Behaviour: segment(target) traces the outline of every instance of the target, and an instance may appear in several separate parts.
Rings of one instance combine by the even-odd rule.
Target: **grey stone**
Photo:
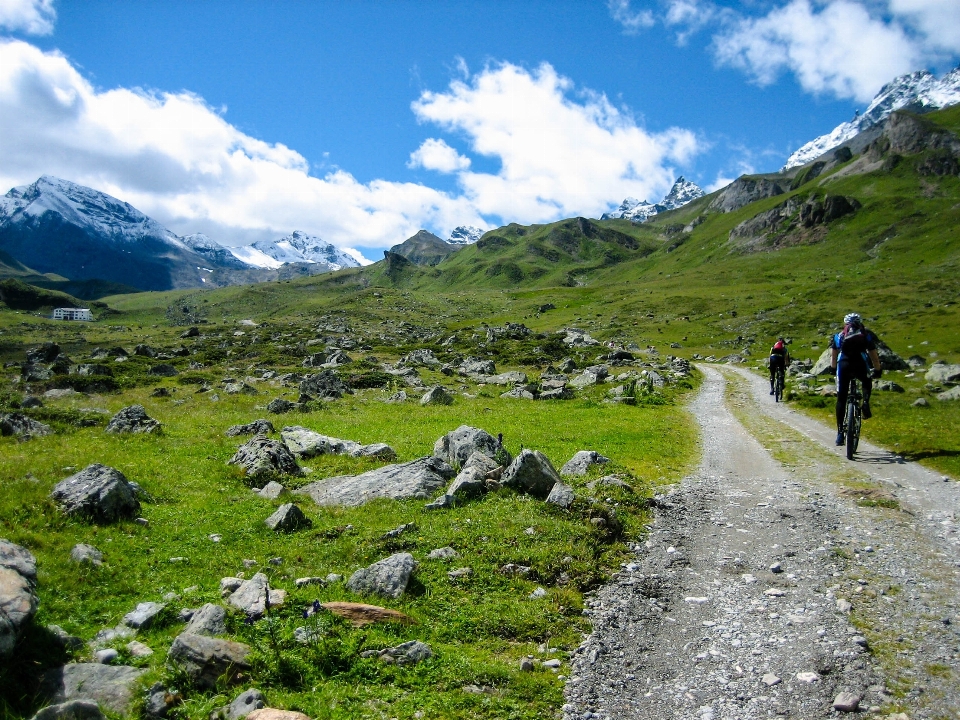
[[[190,634],[212,636],[220,635],[226,633],[226,611],[222,606],[211,603],[207,603],[194,612],[184,632]]]
[[[16,572],[32,584],[36,584],[37,570],[36,559],[27,549],[23,547],[4,539],[0,539],[0,568],[7,568]]]
[[[143,710],[145,715],[149,718],[166,718],[169,711],[180,699],[180,696],[169,693],[162,683],[156,682],[146,693]]]
[[[390,446],[384,443],[375,443],[364,445],[350,452],[350,455],[354,457],[371,457],[383,460],[395,460],[397,457],[395,450]]]
[[[54,703],[64,703],[81,699],[88,699],[97,703],[103,708],[119,714],[127,714],[131,707],[133,687],[145,670],[126,666],[105,665],[98,663],[74,663],[51,669],[44,674],[39,694]]]
[[[449,580],[453,581],[469,577],[472,573],[472,568],[468,567],[463,567],[448,572],[447,575]]]
[[[511,458],[499,441],[484,430],[466,425],[462,425],[455,430],[448,433],[435,442],[432,454],[455,467],[462,467],[473,453],[477,452],[490,458],[499,464],[508,464]]]
[[[46,629],[51,635],[57,644],[62,648],[66,650],[75,650],[83,647],[84,643],[81,638],[71,635],[58,625],[51,624],[46,626]]]
[[[347,588],[356,594],[374,594],[396,599],[405,592],[411,576],[416,566],[413,556],[408,553],[398,553],[357,571],[351,576],[347,583]]]
[[[546,499],[556,483],[561,479],[547,457],[538,451],[523,450],[504,472],[501,479],[501,484],[506,487],[512,487],[517,490],[541,499]]]
[[[381,498],[395,499],[428,498],[447,481],[454,477],[455,473],[451,467],[437,457],[427,457],[405,463],[385,466],[356,476],[339,476],[308,484],[296,492],[310,496],[320,506],[357,506],[374,499]]]
[[[410,532],[416,529],[416,524],[412,522],[401,525],[383,534],[380,538],[382,540],[392,539],[398,537],[403,534]]]
[[[278,482],[274,481],[271,481],[257,492],[260,497],[271,500],[275,500],[281,496],[285,490],[284,486]]]
[[[912,404],[913,407],[929,407],[929,403],[926,398],[920,397],[915,400]]]
[[[486,472],[485,470],[476,466],[472,466],[464,469],[458,474],[447,490],[445,494],[465,499],[478,497],[486,492],[485,480]]]
[[[81,543],[74,546],[71,551],[71,561],[81,564],[86,563],[96,566],[101,566],[103,559],[103,555],[96,547],[87,544]]]
[[[557,482],[551,490],[545,501],[546,502],[566,509],[572,505],[575,499],[575,496],[573,488],[561,482]]]
[[[41,345],[26,351],[25,355],[27,362],[38,363],[49,363],[54,361],[60,353],[61,349],[57,343],[53,342],[46,342]]]
[[[895,382],[884,380],[879,380],[874,382],[873,386],[875,390],[900,393],[906,392],[904,388]]]
[[[148,646],[138,641],[134,640],[127,644],[126,648],[132,657],[147,657],[153,654],[153,650]]]
[[[151,626],[159,614],[167,607],[163,604],[154,602],[144,602],[138,604],[135,610],[124,616],[122,623],[128,627],[135,629],[145,629]]]
[[[391,657],[399,664],[415,664],[433,656],[431,648],[426,644],[418,640],[412,640],[393,647],[381,651],[380,656],[382,658],[386,655]]]
[[[31,720],[107,720],[105,716],[95,701],[80,699],[46,707],[35,714]]]
[[[616,475],[601,476],[598,480],[592,482],[587,485],[588,489],[593,490],[599,486],[606,486],[617,487],[632,493],[633,489],[632,486],[625,482],[623,479]]]
[[[960,384],[936,395],[937,399],[941,401],[947,401],[960,400]]]
[[[420,401],[420,405],[451,405],[453,402],[453,396],[448,393],[442,386],[434,386],[427,391],[422,397]]]
[[[861,700],[861,696],[850,692],[842,692],[838,694],[833,703],[833,708],[839,712],[857,712]]]
[[[501,394],[500,397],[506,399],[514,399],[535,400],[536,396],[529,390],[523,387],[516,387]]]
[[[113,433],[154,433],[161,430],[161,424],[148,416],[142,405],[134,405],[122,409],[112,417],[106,428],[106,432]]]
[[[522,385],[528,383],[528,377],[525,373],[518,371],[510,371],[495,375],[488,375],[483,377],[483,382],[496,385]]]
[[[444,493],[434,500],[424,506],[424,509],[429,510],[435,510],[454,508],[457,504],[456,498],[454,496]]]
[[[828,348],[822,352],[822,353],[809,372],[814,376],[835,374],[835,370],[831,367],[832,359],[832,350]]]
[[[16,412],[0,415],[0,435],[26,438],[50,435],[53,431],[50,426],[35,420],[21,413]]]
[[[43,402],[37,397],[28,395],[21,401],[20,406],[23,409],[29,409],[43,407]]]
[[[36,578],[36,566],[34,558],[26,549],[4,540],[0,540],[0,658],[12,656],[17,641],[36,613],[39,602],[34,590]]]
[[[560,470],[560,475],[567,476],[582,476],[587,474],[591,466],[598,464],[603,464],[609,462],[609,459],[592,450],[581,450],[576,453],[568,462],[564,464]]]
[[[303,513],[298,506],[292,503],[287,503],[279,507],[270,517],[266,519],[265,524],[271,529],[277,532],[292,532],[300,529],[312,527],[312,522]]]
[[[409,353],[405,357],[401,359],[398,365],[411,367],[418,366],[439,367],[441,364],[434,354],[432,350],[428,349],[417,349]]]
[[[112,664],[119,656],[118,651],[112,648],[97,650],[94,654],[95,661],[101,664]]]
[[[120,471],[100,464],[93,464],[81,471],[64,479],[55,486],[50,497],[69,515],[84,516],[96,522],[110,522],[124,517],[133,518],[139,514],[140,504],[136,497],[135,488]]]
[[[476,451],[470,454],[470,455],[462,466],[461,470],[466,470],[472,468],[480,469],[488,478],[491,474],[495,474],[502,467],[494,459],[480,452]]]
[[[286,445],[278,441],[270,439],[262,435],[257,435],[239,447],[237,451],[227,464],[235,464],[242,468],[247,476],[255,480],[268,480],[280,474],[300,475],[302,471],[293,455]]]
[[[389,396],[384,402],[391,403],[400,403],[404,402],[408,399],[408,395],[405,391],[401,390]]]
[[[427,558],[433,560],[447,560],[459,557],[459,554],[451,547],[445,547],[432,550],[428,555]]]
[[[149,367],[148,374],[160,377],[172,377],[179,374],[177,368],[170,364],[162,363]]]
[[[916,354],[909,357],[906,362],[911,369],[916,370],[921,368],[926,365],[926,360],[921,356]]]
[[[290,401],[282,398],[276,398],[267,404],[266,409],[269,412],[273,414],[282,414],[293,411],[298,407],[296,403]]]
[[[344,394],[352,394],[351,390],[339,377],[334,371],[327,369],[320,373],[306,376],[299,383],[300,392],[316,398],[328,400],[341,398]]]
[[[250,423],[241,425],[233,425],[226,431],[225,435],[229,437],[244,435],[262,435],[271,434],[275,432],[274,426],[267,419],[259,419]]]
[[[468,375],[474,375],[487,376],[495,374],[496,370],[494,362],[490,360],[484,360],[468,359],[461,364],[459,369],[461,373]]]
[[[362,445],[358,442],[336,438],[324,435],[300,426],[288,426],[281,429],[281,438],[290,451],[298,458],[308,458],[325,454],[350,454],[356,450],[360,450]]]
[[[303,577],[295,579],[295,587],[300,588],[305,587],[311,585],[324,585],[325,581],[324,578],[316,577]]]
[[[229,382],[224,384],[223,389],[225,393],[230,395],[239,394],[255,395],[259,392],[252,386],[245,382]]]
[[[563,387],[544,390],[540,393],[537,399],[542,400],[566,400],[573,399],[575,396],[574,392],[568,388]]]
[[[183,633],[175,639],[168,653],[169,660],[179,664],[198,685],[205,688],[214,688],[220,678],[226,676],[227,682],[235,682],[240,674],[251,667],[247,659],[251,651],[250,647],[242,643],[198,635]]]
[[[259,690],[255,689],[248,689],[236,697],[227,708],[226,713],[226,720],[241,720],[255,710],[265,707],[265,698]]]
[[[945,364],[935,363],[929,369],[924,376],[927,382],[934,384],[945,384],[960,383],[960,364]]]

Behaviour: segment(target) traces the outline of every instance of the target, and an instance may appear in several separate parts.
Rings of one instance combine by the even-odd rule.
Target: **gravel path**
[[[769,400],[762,380],[746,372],[702,366],[706,382],[691,407],[702,427],[703,462],[698,472],[656,502],[656,517],[645,546],[638,547],[636,559],[590,599],[590,613],[595,630],[573,656],[564,712],[567,718],[816,718],[840,715],[836,701],[888,716],[904,710],[909,718],[960,718],[960,616],[960,575],[957,524],[960,514],[960,485],[868,446],[862,462],[850,463],[834,453],[832,430]],[[752,428],[783,462],[778,462],[738,421],[730,406],[749,418],[768,416]],[[861,493],[892,507],[860,507],[855,497]],[[730,380],[736,389],[726,398]]]

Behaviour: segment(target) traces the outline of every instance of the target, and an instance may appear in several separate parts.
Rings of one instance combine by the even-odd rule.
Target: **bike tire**
[[[782,378],[778,373],[775,380],[775,402],[780,402],[782,398],[783,392],[783,386],[784,384]]]
[[[853,460],[858,445],[860,428],[859,426],[858,409],[855,403],[848,401],[846,416],[846,456],[848,460]]]

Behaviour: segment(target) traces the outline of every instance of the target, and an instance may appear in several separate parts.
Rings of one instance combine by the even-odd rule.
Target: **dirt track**
[[[891,715],[904,710],[909,718],[960,718],[960,535],[960,485],[865,443],[854,464],[839,455],[833,445],[834,430],[772,401],[765,380],[738,369],[702,366],[706,382],[691,407],[702,428],[703,460],[698,472],[657,502],[656,520],[645,547],[590,603],[595,630],[574,655],[564,711],[569,718],[814,718],[840,715],[833,704],[842,692],[858,698],[860,711]],[[736,418],[754,418],[748,424],[778,460]],[[887,507],[862,507],[864,499]]]

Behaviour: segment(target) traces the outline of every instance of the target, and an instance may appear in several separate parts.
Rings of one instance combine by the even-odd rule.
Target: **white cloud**
[[[713,21],[724,12],[711,2],[705,2],[701,0],[670,0],[663,18],[664,25],[678,30],[676,36],[678,45],[685,45],[691,36],[708,24]]]
[[[960,3],[955,0],[890,0],[889,6],[892,13],[901,18],[904,23],[915,30],[924,37],[929,45],[949,53],[960,52]]]
[[[473,153],[500,160],[500,170],[496,174],[461,171],[458,177],[465,196],[480,213],[523,222],[544,222],[577,214],[595,216],[608,208],[610,202],[628,196],[658,198],[669,189],[676,174],[670,163],[684,164],[700,150],[695,134],[675,127],[656,134],[640,128],[629,114],[614,107],[602,94],[576,90],[571,80],[560,75],[547,63],[532,71],[507,63],[486,68],[468,81],[454,80],[446,92],[424,92],[412,106],[418,118],[467,138]]]
[[[442,139],[430,138],[423,142],[417,150],[411,153],[408,167],[414,168],[419,167],[444,173],[450,173],[468,169],[471,163],[470,159],[460,155]]]
[[[53,0],[0,0],[0,28],[9,32],[20,32],[33,35],[48,35],[53,32],[56,13],[53,7]]]
[[[653,26],[655,22],[655,18],[653,12],[649,10],[636,11],[631,8],[630,0],[608,0],[608,8],[613,19],[624,27],[624,31],[628,34],[636,34],[639,30]]]
[[[760,84],[771,84],[783,70],[792,71],[805,89],[814,93],[823,93],[869,101],[881,86],[896,76],[917,69],[923,62],[922,52],[899,24],[873,18],[863,4],[846,0],[834,0],[818,11],[808,0],[794,0],[760,18],[743,18],[729,30],[714,38],[718,61],[747,70]]]
[[[26,42],[0,40],[0,165],[0,189],[31,182],[42,174],[53,174],[108,192],[136,206],[180,234],[200,231],[231,245],[286,234],[295,229],[310,232],[338,245],[389,247],[427,226],[447,231],[460,224],[487,225],[470,202],[418,184],[377,181],[362,185],[347,172],[335,171],[321,178],[309,176],[307,160],[286,146],[262,141],[240,132],[198,97],[188,93],[154,93],[130,89],[96,90],[58,53],[45,53]]]

